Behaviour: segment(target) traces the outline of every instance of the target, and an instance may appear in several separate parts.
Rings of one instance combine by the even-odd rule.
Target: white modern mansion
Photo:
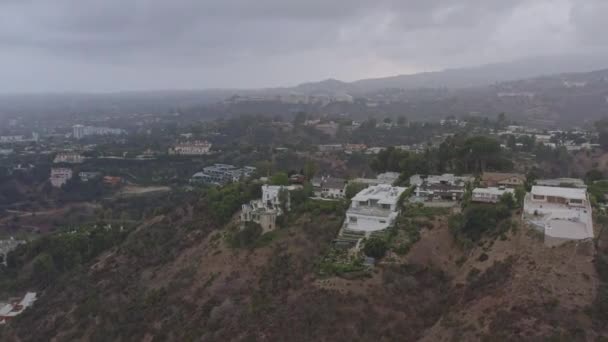
[[[570,240],[579,240],[590,239],[594,237],[592,218],[592,210],[585,188],[572,188],[541,186],[533,186],[531,192],[526,195],[524,202],[524,219],[535,228],[543,232],[545,236],[545,245],[554,246]]]
[[[407,189],[404,187],[395,187],[384,184],[372,186],[365,189],[358,193],[352,200],[351,205],[346,214],[345,228],[352,231],[360,231],[368,233],[385,229],[391,225],[399,214],[398,202],[400,197]]]

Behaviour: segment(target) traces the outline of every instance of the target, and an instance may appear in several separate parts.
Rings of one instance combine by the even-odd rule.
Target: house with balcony
[[[471,176],[456,176],[453,174],[443,174],[441,175],[414,175],[410,177],[410,185],[415,186],[413,201],[418,202],[449,201],[457,201],[461,200],[465,192],[467,183],[471,182],[475,179]]]
[[[341,178],[337,178],[329,176],[324,176],[322,177],[314,177],[311,181],[312,186],[315,197],[320,197],[325,198],[336,199],[345,198],[346,180]]]
[[[390,185],[382,184],[380,185],[372,186],[365,189],[358,193],[351,201],[351,205],[346,214],[345,229],[351,231],[365,232],[367,234],[377,231],[384,230],[393,224],[399,213],[398,203],[401,196],[407,189],[404,187],[394,187]]]
[[[592,239],[594,235],[592,219],[592,210],[586,189],[582,188],[548,187],[550,186],[533,186],[530,193],[527,194],[524,201],[523,219],[532,227],[544,233],[545,241],[545,245],[551,246],[555,246],[571,240],[579,240]]]

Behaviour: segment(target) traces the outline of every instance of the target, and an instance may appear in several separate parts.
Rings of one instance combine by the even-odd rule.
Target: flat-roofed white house
[[[398,202],[400,197],[407,189],[404,187],[395,187],[381,183],[380,185],[372,186],[365,189],[352,198],[351,205],[346,214],[345,228],[354,231],[360,231],[368,233],[385,229],[392,225],[399,213]]]
[[[586,189],[582,188],[548,187],[550,186],[533,186],[531,192],[526,195],[524,202],[524,219],[535,228],[544,232],[545,236],[545,245],[554,246],[570,240],[577,240],[590,239],[594,237],[592,218],[592,211]]]
[[[487,188],[475,188],[472,193],[472,201],[476,202],[489,203],[499,203],[500,199],[505,193],[509,193],[513,195],[515,193],[514,189],[502,187],[491,187]]]

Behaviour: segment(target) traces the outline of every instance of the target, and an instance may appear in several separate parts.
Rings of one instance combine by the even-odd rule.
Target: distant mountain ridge
[[[482,86],[497,83],[557,74],[584,72],[608,68],[608,56],[567,55],[563,56],[538,57],[519,60],[511,62],[490,64],[475,67],[448,69],[442,71],[428,72],[358,80],[353,82],[345,82],[333,79],[328,79],[323,81],[303,83],[294,87],[284,89],[307,94],[328,93],[350,93],[358,95],[385,89],[397,88],[402,89],[431,88],[451,88],[456,89]]]

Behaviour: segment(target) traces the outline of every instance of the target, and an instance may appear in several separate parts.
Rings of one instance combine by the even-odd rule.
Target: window
[[[378,222],[382,223],[386,223],[386,220],[381,220]]]
[[[584,202],[580,199],[571,199],[568,201],[572,204],[581,204]]]
[[[380,206],[384,209],[390,209],[390,204],[383,204]]]
[[[352,223],[356,223],[357,221],[357,217],[355,217],[351,216],[350,218],[349,216],[349,222]]]
[[[538,200],[545,200],[545,196],[543,195],[533,195],[533,199]]]

